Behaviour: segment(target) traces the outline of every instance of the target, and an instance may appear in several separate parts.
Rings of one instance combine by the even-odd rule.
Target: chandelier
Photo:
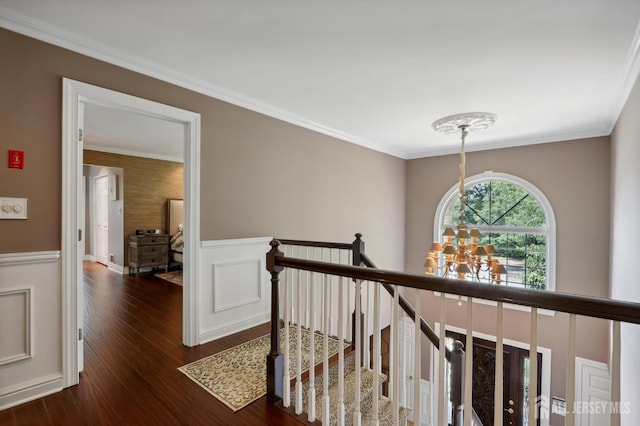
[[[496,252],[495,246],[488,244],[482,245],[477,242],[481,236],[479,229],[475,228],[469,229],[465,223],[464,213],[466,202],[464,195],[465,183],[465,139],[469,132],[486,129],[494,123],[497,117],[493,114],[481,112],[473,112],[448,116],[435,121],[432,125],[434,130],[448,134],[460,134],[461,138],[459,191],[460,211],[459,224],[456,231],[450,227],[445,228],[443,235],[444,239],[443,243],[436,241],[432,244],[425,260],[426,273],[430,275],[437,275],[464,280],[482,281],[499,284],[502,282],[502,274],[506,273],[505,267],[496,259],[492,257]]]

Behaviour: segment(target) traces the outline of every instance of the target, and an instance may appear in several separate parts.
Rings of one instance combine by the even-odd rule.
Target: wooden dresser
[[[131,274],[134,268],[138,276],[140,268],[149,267],[161,267],[168,271],[169,261],[169,235],[163,234],[145,234],[143,235],[133,235],[129,236],[129,250],[128,254],[129,262],[129,271]]]

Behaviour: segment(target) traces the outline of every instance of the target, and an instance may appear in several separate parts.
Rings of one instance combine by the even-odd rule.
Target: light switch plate
[[[554,396],[552,398],[552,413],[562,415],[560,416],[565,416],[566,414],[566,400],[562,398]]]
[[[0,197],[0,219],[27,219],[27,198],[14,198]]]

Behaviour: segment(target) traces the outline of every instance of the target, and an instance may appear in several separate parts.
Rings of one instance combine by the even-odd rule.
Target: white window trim
[[[529,182],[516,176],[505,173],[489,171],[485,172],[465,178],[465,189],[473,186],[482,181],[490,180],[504,182],[514,184],[520,186],[530,193],[541,205],[546,218],[547,242],[546,250],[547,262],[546,278],[547,284],[545,291],[556,291],[556,229],[555,218],[552,207],[549,201],[546,197],[539,189]],[[455,184],[445,193],[437,207],[434,217],[434,226],[433,230],[434,240],[442,242],[442,226],[446,212],[446,208],[458,195],[459,185]],[[505,227],[505,230],[510,230]]]

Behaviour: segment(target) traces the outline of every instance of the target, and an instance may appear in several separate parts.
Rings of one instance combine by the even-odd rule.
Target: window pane
[[[544,226],[546,222],[544,212],[537,200],[520,187],[511,183],[486,181],[479,183],[465,190],[465,198],[466,204],[464,214],[465,222],[470,225],[503,226],[516,226],[539,227]],[[460,200],[456,199],[448,208],[445,215],[445,223],[459,224],[460,210]]]
[[[498,252],[493,256],[506,268],[507,272],[502,284],[538,289],[546,289],[547,253],[545,228],[546,218],[541,204],[523,188],[513,183],[487,180],[476,184],[466,189],[465,200],[464,221],[471,228],[478,226],[485,230],[478,244],[492,244]],[[446,226],[455,226],[460,223],[460,199],[453,199],[446,208],[444,220]],[[505,227],[514,228],[531,228],[531,233],[517,232],[501,232]],[[481,279],[489,278],[489,272],[481,270],[479,274]]]

